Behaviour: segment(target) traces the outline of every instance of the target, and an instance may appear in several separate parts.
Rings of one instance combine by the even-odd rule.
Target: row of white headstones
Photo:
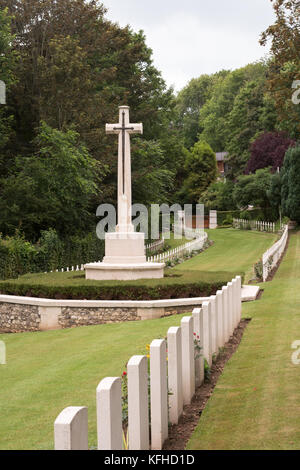
[[[210,367],[214,358],[227,343],[241,319],[241,277],[237,276],[208,300],[202,303],[202,307],[194,309],[192,316],[186,316],[182,318],[180,327],[172,327],[168,330],[167,339],[154,339],[150,346],[150,376],[148,370],[148,356],[133,356],[127,364],[128,396],[128,449],[133,450],[160,450],[168,436],[168,423],[177,424],[185,405],[190,404],[197,388],[203,384],[205,371],[205,360]],[[122,450],[124,441],[122,426],[122,379],[118,377],[107,377],[100,381],[96,393],[98,450]],[[55,450],[88,450],[88,407],[70,407],[64,409],[57,418],[54,424]],[[151,431],[149,431],[149,415],[151,424]]]

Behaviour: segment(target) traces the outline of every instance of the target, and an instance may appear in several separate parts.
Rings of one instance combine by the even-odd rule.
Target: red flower
[[[127,375],[127,372],[124,371],[122,375],[125,376]]]

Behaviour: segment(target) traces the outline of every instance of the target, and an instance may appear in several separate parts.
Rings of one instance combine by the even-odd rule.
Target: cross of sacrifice
[[[140,123],[130,123],[129,114],[129,106],[119,106],[119,123],[115,124],[106,124],[106,134],[119,134],[118,155],[118,230],[127,232],[126,231],[131,230],[131,164],[130,139],[130,134],[138,133],[143,134],[143,125]]]

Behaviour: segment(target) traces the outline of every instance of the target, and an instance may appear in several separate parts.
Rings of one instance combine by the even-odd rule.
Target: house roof
[[[217,161],[224,161],[226,156],[228,156],[228,152],[224,152],[226,151],[222,152],[218,152],[216,153],[216,157]]]

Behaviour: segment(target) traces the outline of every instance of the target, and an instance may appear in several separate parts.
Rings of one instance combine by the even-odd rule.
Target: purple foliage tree
[[[281,168],[286,151],[291,147],[295,145],[295,141],[289,138],[285,132],[265,132],[254,141],[251,146],[251,155],[245,171],[246,174],[253,173],[258,169],[269,167],[272,167],[272,171],[276,171],[278,167]]]

